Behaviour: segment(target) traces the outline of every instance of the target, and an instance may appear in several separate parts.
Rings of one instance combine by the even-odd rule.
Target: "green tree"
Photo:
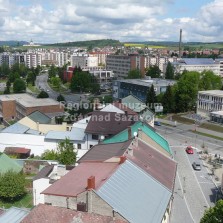
[[[10,71],[10,69],[7,63],[3,62],[5,63],[2,63],[1,68],[1,76],[5,77],[9,75]]]
[[[11,83],[13,83],[15,80],[20,78],[20,76],[18,72],[10,72],[9,76],[8,77],[8,81]]]
[[[174,91],[176,107],[176,111],[179,112],[185,112],[189,110],[194,110],[194,106],[196,106],[197,96],[199,88],[200,74],[200,73],[193,71],[189,72],[187,72],[183,75],[181,77],[174,88],[175,91]]]
[[[152,83],[151,87],[148,88],[146,102],[148,107],[154,112],[155,112],[155,103],[157,103],[156,93],[155,92],[153,84]]]
[[[104,96],[103,100],[105,104],[108,104],[113,102],[113,100],[112,96],[108,95],[107,95],[105,96]]]
[[[33,87],[35,85],[35,81],[36,77],[34,73],[35,72],[29,71],[28,71],[26,80],[28,84],[29,83],[32,83]]]
[[[37,98],[49,98],[49,96],[47,92],[43,91],[41,91],[37,96]]]
[[[214,207],[211,207],[205,211],[204,215],[200,221],[200,223],[223,223],[223,200],[219,200]]]
[[[65,104],[66,101],[63,95],[61,94],[59,94],[57,98],[57,101],[60,102],[64,102]]]
[[[14,172],[13,171],[9,171],[5,173],[0,175],[0,198],[7,201],[13,201],[18,199],[22,197],[26,193],[25,186],[25,178],[23,174]]]
[[[51,65],[49,70],[48,71],[49,76],[50,80],[51,78],[56,76],[57,72],[57,70],[55,66],[53,65]]]
[[[166,69],[165,75],[165,79],[174,79],[174,69],[170,62],[168,62]]]
[[[222,85],[222,81],[220,76],[215,75],[212,71],[203,71],[201,74],[201,76],[199,86],[199,90],[208,90],[217,89],[221,89]]]
[[[26,91],[26,83],[24,82],[25,81],[19,78],[18,78],[14,81],[13,86],[13,92],[16,93],[22,93]]]
[[[132,69],[134,70],[130,70],[128,74],[127,79],[137,79],[141,78],[141,74],[139,69]]]
[[[41,159],[46,160],[58,160],[58,153],[54,150],[45,150],[43,154],[41,155]]]
[[[170,85],[168,85],[166,91],[163,96],[162,100],[163,110],[164,113],[170,113],[174,111],[175,105],[174,107],[175,101],[175,100],[172,88]]]
[[[160,78],[161,76],[161,71],[157,65],[152,65],[154,66],[151,66],[147,69],[146,76],[150,76],[152,78]]]
[[[61,83],[61,79],[58,77],[52,77],[50,80],[51,83],[55,88],[60,89]]]
[[[61,164],[68,165],[72,165],[76,163],[76,155],[77,155],[74,149],[73,145],[67,137],[66,139],[59,142],[57,147],[58,159],[59,163]]]
[[[71,80],[70,88],[72,92],[79,92],[88,91],[90,88],[91,80],[91,76],[88,72],[82,71],[76,71],[76,73],[75,71]]]

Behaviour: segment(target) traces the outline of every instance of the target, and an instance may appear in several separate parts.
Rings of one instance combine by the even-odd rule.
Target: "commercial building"
[[[217,115],[216,111],[223,111],[223,90],[210,90],[208,91],[200,91],[198,92],[197,107],[197,114],[202,116],[206,118],[210,118],[210,113],[212,118],[212,121],[214,121],[216,116],[214,115]]]
[[[108,55],[106,61],[106,68],[107,70],[111,70],[113,71],[115,76],[118,77],[123,77],[123,78],[127,77],[130,70],[139,69],[141,73],[142,76],[144,76],[145,70],[145,58],[144,56],[134,55]]]
[[[159,93],[165,92],[168,85],[172,85],[176,83],[176,81],[172,80],[159,79],[153,78],[155,79],[129,79],[117,80],[113,81],[113,87],[112,85],[113,91],[113,99],[116,100],[121,99],[130,95],[132,95],[136,97],[145,103],[148,89],[153,84],[156,95],[161,94]]]
[[[217,75],[221,75],[222,71],[220,71],[220,64],[221,66],[223,65],[219,63],[221,62],[215,62],[213,59],[209,58],[183,58],[175,62],[171,63],[174,67],[176,75],[177,73],[181,73],[185,70],[188,71],[192,71],[203,72],[204,70],[208,70],[212,71]]]
[[[60,114],[64,112],[64,107],[58,102],[50,98],[37,98],[33,97],[28,94],[11,94],[9,95],[1,95],[0,98],[0,113],[3,119],[8,121],[16,119],[18,120],[30,114],[35,111],[39,111],[45,114],[53,113],[57,114],[60,113]]]

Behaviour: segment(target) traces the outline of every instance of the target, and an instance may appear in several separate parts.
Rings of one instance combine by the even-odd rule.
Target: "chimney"
[[[121,164],[125,162],[126,158],[125,156],[120,156],[120,160],[119,164]]]
[[[131,126],[128,126],[128,140],[132,138],[131,130]]]
[[[142,139],[142,129],[140,128],[138,128],[138,138]]]
[[[118,101],[120,103],[122,103],[122,99],[120,97]]]
[[[95,176],[92,176],[88,178],[87,183],[87,187],[88,191],[90,189],[95,189]]]

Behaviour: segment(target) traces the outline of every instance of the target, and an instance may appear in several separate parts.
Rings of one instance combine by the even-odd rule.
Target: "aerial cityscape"
[[[0,0],[0,181],[0,223],[172,223],[221,223],[223,219],[223,34],[223,2],[219,0],[175,1],[140,0],[100,1],[85,0],[81,1],[52,1]]]

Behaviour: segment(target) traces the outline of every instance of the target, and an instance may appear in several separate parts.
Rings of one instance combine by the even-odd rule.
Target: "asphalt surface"
[[[187,154],[185,150],[188,145],[191,145],[198,148],[198,151],[203,149],[202,147],[203,143],[204,143],[209,152],[213,153],[217,152],[222,154],[223,146],[223,142],[219,140],[214,140],[208,137],[197,135],[185,129],[180,128],[176,127],[162,126],[156,126],[157,132],[161,134],[169,143],[174,155],[174,159],[178,162],[178,167],[175,186],[174,191],[174,195],[172,212],[171,217],[171,223],[177,223],[182,222],[188,223],[192,222],[199,223],[202,216],[207,208],[214,205],[216,201],[218,191],[213,181],[212,180],[212,176],[209,175],[206,167],[205,167],[196,150],[194,154]],[[200,162],[201,166],[201,171],[195,171],[192,167],[193,161]]]

